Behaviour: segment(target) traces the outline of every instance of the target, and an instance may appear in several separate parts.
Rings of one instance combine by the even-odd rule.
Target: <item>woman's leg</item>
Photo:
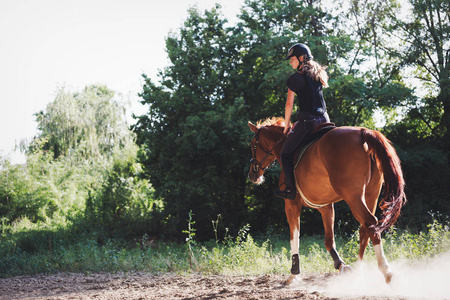
[[[296,195],[295,179],[294,172],[293,154],[300,144],[306,133],[303,120],[300,120],[295,126],[292,131],[287,137],[282,149],[281,154],[281,163],[283,170],[285,174],[285,182],[286,186],[285,190],[276,189],[275,195],[281,198],[294,200]]]
[[[285,183],[286,187],[284,191],[279,189],[275,190],[275,195],[281,198],[294,200],[296,195],[296,185],[295,183],[293,154],[297,150],[306,134],[313,131],[316,127],[325,122],[329,122],[329,118],[327,112],[323,116],[317,117],[306,116],[305,118],[299,118],[299,120],[294,127],[284,143],[281,153],[281,163],[285,176]]]

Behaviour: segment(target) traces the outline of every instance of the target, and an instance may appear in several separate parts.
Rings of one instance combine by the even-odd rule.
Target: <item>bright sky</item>
[[[233,24],[245,0],[0,0],[0,156],[8,156],[13,162],[24,162],[24,156],[12,149],[24,139],[31,140],[37,133],[37,125],[33,114],[46,108],[47,104],[54,100],[58,87],[63,85],[73,92],[78,91],[90,84],[106,84],[110,89],[130,97],[133,106],[131,110],[138,114],[143,113],[136,94],[141,91],[142,73],[146,74],[157,83],[157,72],[169,64],[165,49],[165,38],[171,30],[176,31],[181,27],[188,14],[188,8],[195,5],[202,10],[212,8],[216,2],[222,4],[222,13]]]

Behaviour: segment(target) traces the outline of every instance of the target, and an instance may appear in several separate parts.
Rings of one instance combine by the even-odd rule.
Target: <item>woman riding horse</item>
[[[254,125],[249,122],[249,127],[255,134],[251,143],[252,159],[248,176],[251,181],[258,184],[262,183],[264,173],[276,159],[281,162],[285,175],[281,171],[279,184],[286,177],[286,189],[282,191],[278,190],[275,195],[285,198],[285,210],[289,225],[292,260],[291,276],[287,279],[287,285],[295,282],[300,276],[299,255],[300,213],[303,206],[316,209],[321,213],[325,232],[325,246],[333,259],[335,268],[341,271],[350,269],[338,255],[334,237],[334,203],[344,200],[348,205],[357,221],[361,224],[360,231],[360,247],[358,260],[362,261],[367,244],[372,241],[379,268],[388,284],[391,280],[392,274],[382,248],[381,233],[395,223],[406,200],[404,189],[404,181],[399,159],[394,148],[386,137],[377,131],[359,127],[338,127],[328,132],[305,151],[294,171],[293,164],[293,153],[306,134],[328,119],[321,89],[327,86],[327,76],[323,67],[313,66],[312,55],[307,46],[298,43],[289,50],[287,58],[291,58],[291,66],[300,69],[288,79],[289,88],[284,119],[269,119],[265,122]],[[299,120],[291,133],[285,138],[290,129],[290,120],[295,92],[300,100]],[[383,210],[380,221],[375,215],[377,205]],[[384,187],[383,199],[377,203],[383,185]]]
[[[290,59],[290,65],[298,71],[290,76],[287,82],[288,92],[285,108],[285,127],[283,133],[288,135],[281,152],[281,164],[284,171],[286,188],[283,190],[277,189],[274,194],[280,198],[294,200],[296,196],[293,155],[305,136],[312,131],[318,126],[323,123],[329,122],[329,117],[326,111],[326,105],[323,96],[322,87],[328,87],[328,76],[325,70],[326,68],[315,62],[308,46],[300,43],[291,47],[288,52],[286,59]],[[297,121],[293,129],[291,128],[290,121],[293,108],[294,98],[296,93],[299,103],[299,111]]]

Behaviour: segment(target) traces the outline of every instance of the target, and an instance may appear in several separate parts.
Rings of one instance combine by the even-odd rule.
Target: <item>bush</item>
[[[125,147],[120,149],[116,147],[112,160],[112,167],[106,174],[102,185],[96,190],[90,189],[86,205],[85,216],[87,223],[96,228],[102,229],[112,236],[120,236],[125,238],[141,236],[149,230],[149,223],[153,218],[154,214],[158,212],[162,207],[160,201],[154,199],[153,190],[150,184],[147,180],[140,177],[142,171],[141,166],[137,161],[137,145],[130,144]]]

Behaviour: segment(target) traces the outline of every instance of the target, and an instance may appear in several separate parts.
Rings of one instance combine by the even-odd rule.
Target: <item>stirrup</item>
[[[287,188],[284,190],[277,189],[274,193],[274,195],[283,199],[286,199],[295,200],[296,196],[296,189],[292,188]]]

